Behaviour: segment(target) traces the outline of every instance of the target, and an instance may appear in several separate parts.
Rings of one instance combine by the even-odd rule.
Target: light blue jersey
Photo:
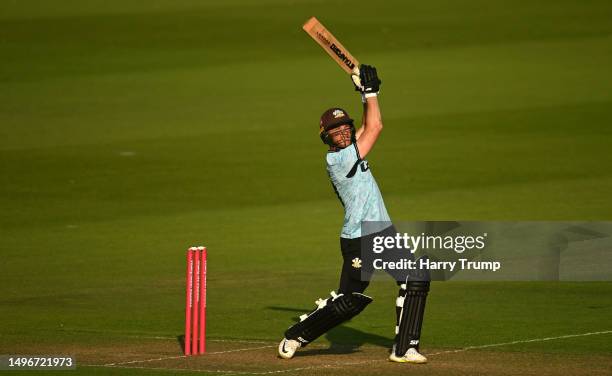
[[[366,160],[359,161],[356,143],[336,152],[329,152],[326,158],[328,174],[336,192],[345,210],[344,222],[341,233],[342,238],[354,239],[383,229],[373,229],[367,233],[362,233],[361,225],[362,221],[376,221],[390,223],[390,219],[378,186],[370,170]]]

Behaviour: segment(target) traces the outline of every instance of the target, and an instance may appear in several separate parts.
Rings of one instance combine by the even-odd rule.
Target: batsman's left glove
[[[366,65],[362,65],[360,68],[360,81],[363,87],[363,92],[366,98],[370,96],[374,96],[378,94],[380,89],[380,86],[382,82],[378,77],[376,68],[372,66]]]
[[[359,69],[359,75],[353,73],[351,76],[356,91],[360,92],[365,98],[376,96],[379,92],[382,81],[378,77],[376,68],[375,67],[363,64]]]

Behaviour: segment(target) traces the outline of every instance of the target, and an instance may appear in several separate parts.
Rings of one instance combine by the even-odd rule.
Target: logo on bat
[[[330,47],[330,48],[344,63],[347,66],[351,69],[355,69],[355,64],[341,51],[339,47],[337,47],[333,42]]]
[[[331,41],[327,38],[326,39],[325,35],[319,32],[316,32],[317,37],[326,44],[329,45],[330,45]]]

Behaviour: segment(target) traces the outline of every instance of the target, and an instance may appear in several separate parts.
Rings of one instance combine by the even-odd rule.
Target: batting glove
[[[366,98],[371,97],[378,95],[382,81],[378,77],[376,68],[372,66],[366,65],[361,65],[359,79],[360,77],[360,82],[363,88],[362,92]]]

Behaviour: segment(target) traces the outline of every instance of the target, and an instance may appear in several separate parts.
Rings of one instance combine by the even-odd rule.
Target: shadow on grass
[[[367,344],[382,347],[391,348],[393,342],[392,338],[364,332],[360,330],[343,325],[338,326],[325,334],[324,338],[330,342],[330,347],[323,349],[320,348],[314,349],[307,348],[299,351],[296,355],[302,356],[325,355],[348,354],[358,352],[361,347]],[[304,313],[311,311],[307,309],[287,307],[269,306],[267,309],[278,311]],[[298,322],[300,317],[293,317],[293,322]]]
[[[177,341],[181,349],[181,351],[184,355],[185,347],[185,335],[179,335],[175,338],[177,338]]]

